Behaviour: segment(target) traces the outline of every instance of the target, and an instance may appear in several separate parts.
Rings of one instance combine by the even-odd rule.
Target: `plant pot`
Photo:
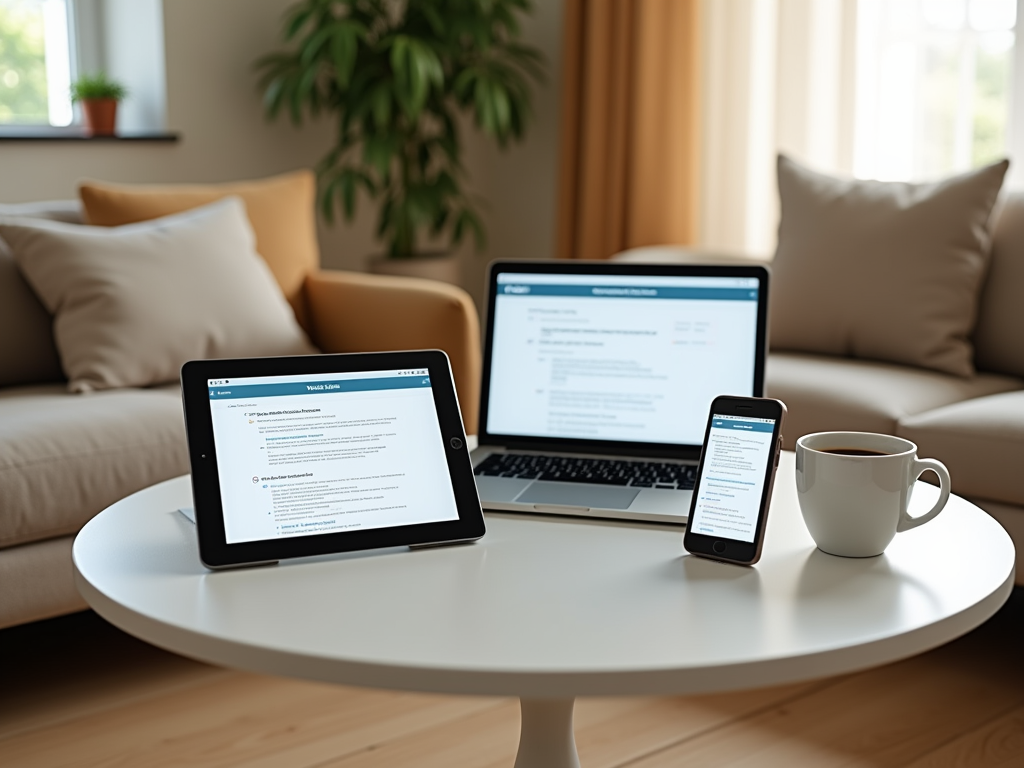
[[[92,136],[115,136],[116,116],[118,102],[114,99],[88,99],[81,102],[85,119],[87,133]]]
[[[431,279],[458,285],[461,280],[461,262],[455,254],[447,253],[429,253],[412,257],[400,258],[391,258],[383,256],[370,257],[369,272],[377,274]]]

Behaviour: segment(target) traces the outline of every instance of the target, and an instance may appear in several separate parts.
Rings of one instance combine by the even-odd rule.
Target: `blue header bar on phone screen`
[[[739,420],[734,417],[730,418],[725,418],[715,415],[713,418],[713,427],[717,429],[731,429],[752,432],[773,432],[775,424],[774,421],[752,420]]]
[[[348,392],[420,388],[427,388],[431,386],[429,376],[411,376],[362,379],[322,380],[234,386],[209,387],[209,396],[211,400],[262,397],[308,395],[320,395],[341,392]]]

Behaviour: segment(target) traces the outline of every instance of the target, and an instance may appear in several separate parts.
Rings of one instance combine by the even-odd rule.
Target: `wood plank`
[[[464,697],[445,697],[366,690],[235,673],[209,683],[14,736],[0,741],[0,764],[40,767],[74,765],[82,768],[143,765],[155,767],[188,765],[197,768],[289,766],[313,766],[331,758],[374,747],[500,704],[498,700]]]
[[[3,682],[0,698],[0,739],[20,733],[201,684],[233,673],[164,651],[120,632],[90,611],[53,620],[0,631],[0,676]]]
[[[988,720],[1024,700],[1018,663],[1014,672],[988,658],[973,658],[960,649],[941,650],[896,664],[861,673],[756,716],[734,722],[714,732],[685,741],[635,764],[637,768],[660,768],[664,766],[744,766],[769,768],[805,765],[826,768],[833,766],[905,766],[949,741],[983,726]]]
[[[582,764],[589,768],[613,768],[699,732],[717,727],[734,719],[797,697],[823,685],[819,683],[780,687],[758,691],[686,698],[599,698],[578,700],[574,716],[577,746]],[[406,766],[421,768],[445,768],[456,765],[462,768],[494,768],[512,765],[516,755],[520,722],[518,702],[511,700],[501,706],[371,750],[325,763],[324,768],[399,768]]]
[[[1016,707],[1009,712],[958,738],[908,765],[907,768],[1020,768],[1024,763],[1024,707]]]

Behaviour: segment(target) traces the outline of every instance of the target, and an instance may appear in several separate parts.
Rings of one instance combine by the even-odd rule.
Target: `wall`
[[[502,151],[483,140],[479,135],[467,133],[467,164],[476,189],[487,202],[484,212],[489,238],[489,250],[480,257],[466,252],[463,271],[465,285],[480,305],[484,294],[487,263],[493,259],[547,259],[555,256],[560,119],[561,120],[563,0],[536,0],[533,15],[522,27],[526,41],[542,50],[548,62],[548,81],[534,90],[534,119],[529,128],[525,142]]]
[[[292,0],[164,0],[168,128],[182,134],[177,144],[0,142],[0,203],[74,197],[77,181],[85,177],[120,182],[210,182],[259,177],[314,164],[330,145],[331,124],[328,120],[297,130],[286,122],[269,125],[264,121],[251,62],[278,46],[280,19]],[[502,153],[467,133],[466,166],[477,190],[490,200],[486,217],[492,244],[489,256],[551,257],[553,249],[555,200],[561,0],[538,0],[534,18],[527,24],[530,41],[542,47],[551,61],[551,78],[536,100],[537,116],[526,145]],[[373,239],[373,211],[365,204],[356,223],[320,229],[323,264],[338,268],[362,269],[368,256],[379,249]],[[479,298],[486,257],[466,255],[467,284]]]

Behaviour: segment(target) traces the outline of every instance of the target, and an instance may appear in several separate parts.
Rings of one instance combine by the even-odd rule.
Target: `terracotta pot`
[[[85,118],[87,132],[93,136],[115,136],[116,116],[118,102],[113,99],[88,99],[81,101]]]
[[[407,258],[392,258],[381,256],[371,257],[369,264],[369,271],[376,274],[381,274],[431,279],[459,285],[461,277],[461,267],[459,259],[455,254],[445,253],[431,253]]]

